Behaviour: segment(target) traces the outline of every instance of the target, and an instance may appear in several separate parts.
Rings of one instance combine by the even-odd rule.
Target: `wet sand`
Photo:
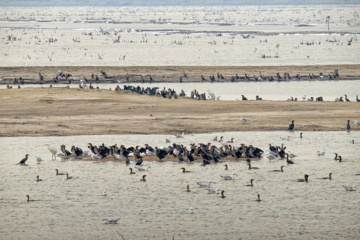
[[[139,95],[135,93],[124,91],[118,93],[113,90],[92,90],[69,88],[44,87],[40,88],[0,89],[0,98],[2,103],[0,107],[0,136],[58,136],[81,135],[132,134],[180,134],[184,130],[185,134],[194,133],[204,133],[230,131],[265,131],[286,130],[291,121],[295,119],[295,131],[345,131],[347,120],[351,119],[351,124],[360,114],[360,104],[355,102],[334,102],[272,101],[201,101],[188,98],[166,99],[156,96]],[[245,117],[251,121],[243,125],[239,117]],[[355,125],[352,130],[356,130]]]

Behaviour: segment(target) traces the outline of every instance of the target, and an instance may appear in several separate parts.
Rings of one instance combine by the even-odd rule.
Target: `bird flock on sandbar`
[[[104,143],[98,146],[88,142],[88,150],[84,150],[79,147],[73,146],[68,151],[65,145],[60,145],[60,150],[49,144],[45,145],[51,154],[52,160],[59,158],[63,161],[70,159],[80,159],[101,161],[106,160],[110,160],[124,162],[126,167],[134,163],[134,166],[129,168],[131,176],[141,172],[139,182],[148,182],[146,173],[151,169],[150,165],[143,166],[144,160],[156,160],[161,161],[166,160],[177,161],[180,163],[188,163],[189,169],[194,164],[198,163],[204,167],[211,165],[224,166],[223,170],[226,171],[230,170],[231,161],[245,161],[248,171],[261,171],[259,167],[253,166],[253,162],[266,157],[270,161],[284,161],[289,167],[292,165],[297,166],[293,159],[299,159],[298,155],[290,152],[284,144],[280,146],[273,146],[271,143],[266,153],[261,149],[252,145],[246,146],[245,144],[235,145],[234,137],[226,141],[222,136],[218,139],[216,135],[210,140],[218,143],[215,145],[210,142],[206,144],[201,143],[188,146],[174,143],[166,147],[153,147],[148,144],[143,146],[127,147],[123,145],[119,147],[115,144],[107,147]],[[196,182],[199,188],[205,189],[208,194],[217,195],[223,199],[227,197],[224,189],[217,188],[211,188],[213,183],[222,180],[227,182],[236,181],[237,174],[234,170],[231,174],[225,174],[219,175],[218,179],[211,180],[207,182]],[[67,172],[62,172],[55,168],[55,176],[64,176],[66,181],[74,178]],[[300,182],[309,183],[310,176],[305,173],[303,178],[294,179],[294,182]],[[116,224],[120,218],[111,219],[109,218],[103,218],[104,223],[109,224]],[[16,165],[26,166],[30,155],[26,153],[25,157]],[[342,156],[335,152],[334,160],[340,163],[344,162]],[[256,179],[250,178],[249,184],[243,186],[255,188]],[[333,180],[333,173],[330,172],[326,177],[315,178],[313,179]],[[285,167],[283,163],[279,169],[275,169],[269,172],[278,173],[283,173]],[[181,167],[179,173],[188,174],[192,175],[194,171],[188,171],[185,167]],[[356,185],[344,186],[345,191],[356,191]],[[294,119],[286,130],[292,132],[295,128],[295,122]],[[35,160],[37,164],[41,164],[45,162],[40,156],[35,156]],[[105,188],[99,195],[105,197],[109,194]],[[176,136],[176,138],[186,138],[185,131]],[[319,150],[315,153],[320,157],[325,155],[325,152]],[[195,210],[191,207],[185,211],[190,214],[194,214]],[[185,191],[189,193],[192,191],[189,183]],[[254,201],[261,202],[260,194],[258,192],[257,197]],[[30,200],[30,196],[26,194],[27,202],[33,202],[38,200]],[[41,182],[43,181],[38,174],[35,182]],[[290,140],[291,136],[281,137],[282,140]],[[240,118],[244,122],[248,122],[245,118]],[[301,132],[298,138],[304,138]],[[224,161],[226,161],[225,165],[220,164]],[[135,168],[138,172],[134,172]]]

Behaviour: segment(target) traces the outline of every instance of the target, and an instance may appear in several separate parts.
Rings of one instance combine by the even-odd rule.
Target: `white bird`
[[[208,93],[210,97],[209,99],[211,100],[215,100],[216,98],[214,93],[209,90],[208,89]]]
[[[324,155],[325,153],[326,152],[317,151],[317,153],[320,157],[320,155]]]
[[[80,79],[81,85],[83,88],[87,89],[88,87],[87,82],[84,80]]]
[[[217,194],[221,191],[220,190],[219,188],[214,189],[216,190],[210,189],[206,189],[208,192],[208,194]]]
[[[185,134],[183,131],[181,135],[178,134],[174,136],[178,137],[176,138],[184,138],[184,134]]]
[[[234,180],[236,175],[237,175],[237,174],[233,172],[231,176],[227,175],[221,175],[221,177],[225,180]]]
[[[76,77],[73,77],[73,80],[81,80]]]
[[[269,152],[266,156],[269,160],[273,160],[273,159],[277,158],[277,155],[272,153],[273,152]]]
[[[116,219],[114,219],[104,218],[103,221],[105,221],[106,224],[116,224],[119,219],[120,221],[120,218]]]
[[[344,187],[346,191],[356,191],[356,185],[352,185],[354,186],[342,186]]]
[[[302,97],[303,101],[307,100],[306,99],[306,95],[305,95]]]
[[[55,158],[56,161],[56,156],[58,152],[56,148],[53,146],[49,144],[45,144],[45,146],[47,146],[49,151],[52,153],[52,160]]]
[[[191,206],[186,212],[190,214],[194,214],[194,210]]]
[[[357,125],[357,129],[360,125],[360,122],[356,120],[353,122]]]
[[[155,152],[151,151],[148,149],[146,149],[146,154],[149,155],[155,156]]]
[[[288,152],[288,153],[291,159],[292,158],[296,157],[298,156],[294,154],[289,151]]]
[[[149,165],[145,168],[143,168],[135,166],[135,168],[139,170],[140,171],[148,171],[149,168],[151,168]]]
[[[104,191],[99,194],[102,196],[107,196],[107,191],[106,190],[102,190]]]
[[[0,82],[5,80],[1,78],[0,77]]]
[[[217,96],[216,99],[218,102],[220,100],[220,96]]]
[[[242,119],[243,124],[244,124],[249,121],[251,121],[243,117],[240,117],[241,121]]]
[[[213,136],[212,139],[212,141],[217,141],[217,136]]]
[[[91,158],[95,159],[98,160],[96,159],[101,159],[101,157],[94,153],[92,153],[91,156]]]
[[[289,136],[285,137],[279,137],[283,140],[290,140],[291,137]]]
[[[89,151],[88,150],[84,150],[86,151],[83,151],[82,156],[88,156],[89,155]]]
[[[39,156],[35,156],[35,158],[38,164],[39,164],[44,160]]]
[[[210,180],[208,184],[204,184],[199,182],[196,183],[201,187],[206,188],[209,188],[211,183],[213,182],[211,181]]]
[[[170,143],[171,142],[170,138],[166,138],[166,143]]]
[[[58,70],[56,74],[57,75],[61,74],[62,72],[62,70]]]

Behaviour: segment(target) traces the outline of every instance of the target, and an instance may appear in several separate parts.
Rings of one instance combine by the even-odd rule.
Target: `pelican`
[[[194,214],[194,210],[191,206],[186,212],[190,214]]]
[[[245,119],[247,118],[241,117],[239,118],[242,120],[243,124],[244,124],[250,120]]]
[[[322,152],[318,150],[317,153],[320,157],[321,156],[325,155],[325,152]]]
[[[210,186],[212,182],[213,181],[209,181],[209,183],[208,184],[204,184],[199,182],[196,183],[201,187],[206,188],[210,188]]]
[[[37,164],[39,164],[44,160],[39,156],[35,156],[35,158],[37,162]]]
[[[47,146],[49,151],[52,153],[52,160],[55,158],[56,161],[57,152],[58,153],[57,149],[53,146],[49,144],[45,144],[45,146]]]
[[[346,191],[356,191],[356,185],[352,185],[354,186],[342,186],[344,187]]]
[[[99,194],[102,196],[107,196],[107,192],[108,191],[104,190]]]
[[[181,135],[178,134],[174,136],[176,136],[176,138],[184,138],[185,133],[183,131]]]
[[[119,219],[120,221],[120,218],[116,219],[114,219],[104,218],[103,221],[105,221],[106,224],[116,224]]]
[[[360,122],[356,120],[355,119],[354,123],[357,127],[357,129],[360,125]]]
[[[214,189],[216,190],[210,189],[206,189],[208,192],[208,194],[218,194],[220,190],[219,188]]]
[[[236,175],[237,175],[237,174],[233,172],[231,176],[227,175],[221,175],[221,177],[225,180],[234,180]]]
[[[148,171],[149,167],[150,168],[152,167],[148,165],[146,168],[143,168],[135,166],[135,168],[139,170],[140,171]]]

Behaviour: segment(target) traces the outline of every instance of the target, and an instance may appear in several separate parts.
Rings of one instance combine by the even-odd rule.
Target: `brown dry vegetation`
[[[360,104],[355,102],[298,102],[276,101],[200,101],[187,98],[173,99],[164,99],[160,97],[140,95],[124,91],[118,92],[107,90],[94,90],[42,87],[44,88],[0,89],[0,136],[38,136],[61,135],[118,134],[177,134],[183,131],[194,133],[202,133],[222,131],[259,131],[286,130],[291,120],[295,120],[296,130],[300,131],[315,130],[346,130],[346,120],[354,120],[360,116]],[[250,122],[243,125],[239,118],[241,116],[248,118]]]

